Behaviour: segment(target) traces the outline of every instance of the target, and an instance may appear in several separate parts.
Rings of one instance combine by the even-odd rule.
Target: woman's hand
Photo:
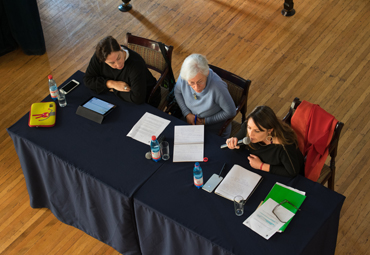
[[[226,143],[229,149],[238,149],[241,147],[237,145],[238,141],[236,137],[233,137],[228,139],[227,138]]]
[[[259,169],[263,171],[269,172],[270,168],[270,165],[268,164],[263,163],[258,156],[251,154],[248,157],[249,162],[252,168]],[[262,170],[261,168],[262,165]]]
[[[186,119],[187,123],[191,125],[195,125],[194,120],[195,122],[195,115],[191,113],[189,113],[186,117]]]
[[[122,81],[118,81],[108,80],[106,84],[109,89],[110,87],[110,91],[114,91],[111,89],[114,89],[118,91],[125,92],[130,92],[131,89],[129,85],[126,83]]]
[[[205,125],[205,118],[197,118],[196,125]]]

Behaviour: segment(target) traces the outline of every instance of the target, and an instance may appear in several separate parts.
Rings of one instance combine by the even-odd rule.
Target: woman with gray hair
[[[174,93],[178,104],[188,124],[195,125],[205,125],[206,132],[212,132],[218,134],[224,122],[228,119],[235,116],[236,112],[235,105],[231,96],[228,91],[227,84],[214,72],[209,68],[207,59],[203,55],[197,54],[192,54],[185,59],[182,65],[179,77],[176,84]],[[227,138],[229,137],[231,130],[231,126],[230,124],[222,135],[222,137]]]

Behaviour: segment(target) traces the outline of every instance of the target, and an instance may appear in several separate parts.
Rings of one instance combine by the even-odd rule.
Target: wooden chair
[[[163,110],[166,105],[166,98],[169,92],[169,89],[163,86],[165,77],[169,71],[169,68],[162,54],[161,50],[157,41],[152,40],[132,35],[131,33],[126,33],[126,39],[127,47],[141,55],[145,61],[148,68],[160,74],[159,78],[149,97],[148,102],[150,101],[153,96],[155,91],[161,86],[161,101],[158,107],[159,109]],[[171,64],[172,56],[173,46],[169,46],[165,45],[167,52],[167,58]]]
[[[320,176],[317,182],[322,184],[323,186],[327,181],[328,183],[328,188],[334,191],[335,172],[336,168],[335,163],[335,159],[337,155],[337,152],[340,134],[342,129],[344,125],[344,123],[338,121],[335,127],[334,131],[333,136],[329,145],[330,165],[324,164]],[[295,111],[301,102],[298,97],[293,100],[293,101],[287,114],[283,119],[284,122],[290,125],[291,123],[291,119]]]
[[[215,66],[209,65],[210,69],[212,69],[217,75],[221,77],[221,79],[227,83],[229,92],[235,104],[236,108],[236,114],[234,117],[227,120],[219,132],[220,136],[231,122],[232,128],[230,136],[231,138],[241,129],[241,124],[245,121],[246,117],[247,107],[247,103],[249,88],[251,84],[251,80],[246,80],[232,73]],[[240,112],[241,114],[241,121],[240,123],[235,120],[236,115]]]

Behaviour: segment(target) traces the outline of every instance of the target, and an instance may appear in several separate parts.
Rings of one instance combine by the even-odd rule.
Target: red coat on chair
[[[320,175],[321,171],[329,152],[329,145],[332,138],[337,121],[335,117],[325,111],[318,104],[313,104],[303,100],[294,113],[291,120],[291,126],[297,134],[298,142],[299,147],[302,153],[306,157],[305,166],[305,177],[316,182]]]

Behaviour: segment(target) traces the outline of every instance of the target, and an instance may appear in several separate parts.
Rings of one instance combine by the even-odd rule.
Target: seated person
[[[179,77],[175,86],[174,94],[177,102],[187,122],[192,125],[205,125],[205,131],[212,132],[218,134],[221,128],[226,120],[235,116],[236,112],[236,108],[233,100],[228,90],[227,85],[220,77],[209,68],[207,59],[203,56],[199,54],[192,54],[185,59],[182,65]],[[221,136],[225,138],[229,137],[231,130],[231,125],[229,125]],[[197,115],[196,123],[195,120],[195,116]]]
[[[267,106],[258,106],[247,116],[246,120],[243,124],[241,129],[235,137],[226,140],[229,149],[238,149],[241,147],[237,145],[238,140],[242,139],[246,136],[250,138],[251,143],[246,146],[250,153],[248,159],[251,167],[283,176],[294,177],[300,174],[304,175],[304,158],[298,147],[297,136],[291,127],[278,119],[272,109]]]
[[[147,102],[150,94],[157,81],[155,78],[147,68],[144,60],[139,54],[124,46],[119,45],[117,41],[111,35],[103,39],[99,42],[87,68],[84,80],[85,85],[93,91],[99,94],[110,91],[112,92],[124,101],[140,104]],[[155,107],[159,106],[161,94],[159,88],[155,91],[154,99],[149,103]]]

